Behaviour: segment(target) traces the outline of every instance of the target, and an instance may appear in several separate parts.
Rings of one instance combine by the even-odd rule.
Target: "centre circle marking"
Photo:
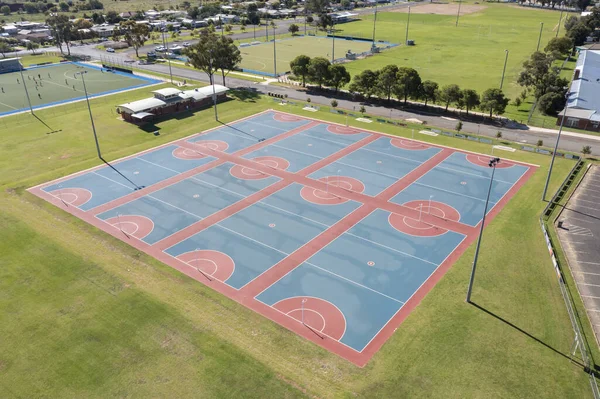
[[[461,181],[460,184],[463,185],[467,185],[467,182],[465,181]]]
[[[368,261],[367,264],[369,266],[374,266],[375,264],[375,262],[373,261]]]
[[[379,160],[375,162],[378,164],[381,164],[383,162]]]
[[[134,175],[138,175],[139,173],[139,171],[134,171],[133,173]]]
[[[193,198],[199,198],[199,194],[195,194],[194,193]]]
[[[271,223],[270,222],[269,227],[273,228],[277,225],[275,223]]]

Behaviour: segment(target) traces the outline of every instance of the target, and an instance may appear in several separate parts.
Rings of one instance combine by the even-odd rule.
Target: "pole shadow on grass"
[[[50,131],[45,134],[51,134],[59,132],[63,131],[61,130],[63,129],[55,130],[40,118],[34,113],[32,115],[40,122],[46,127],[50,130]]]
[[[589,372],[586,366],[577,359],[562,352],[547,344],[538,338],[527,332],[514,324],[490,311],[474,302],[471,302],[472,305],[478,309],[502,322],[540,344],[549,349],[568,360],[571,361],[579,366],[587,372]]]
[[[265,138],[261,138],[254,135],[250,133],[244,131],[226,123],[221,121],[217,121],[221,124],[227,127],[244,134],[249,136],[255,139],[259,142],[265,141]]]

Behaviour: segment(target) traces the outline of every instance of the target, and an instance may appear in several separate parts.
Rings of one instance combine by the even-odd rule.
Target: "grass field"
[[[25,70],[22,79],[20,71],[0,75],[0,85],[3,89],[0,93],[0,115],[7,114],[28,108],[27,95],[22,81],[24,77],[31,104],[34,108],[84,98],[85,93],[81,76],[76,76],[77,72],[86,71],[85,80],[86,88],[89,96],[98,95],[158,83],[156,80],[119,72],[106,72],[98,68],[76,63],[64,63],[32,68]]]
[[[45,125],[26,113],[1,119],[0,182],[0,250],[3,254],[0,277],[0,391],[6,397],[55,397],[160,396],[225,398],[366,397],[488,397],[590,398],[591,394],[586,374],[568,357],[573,335],[537,219],[545,204],[538,201],[550,159],[542,155],[514,152],[509,157],[542,166],[485,231],[473,299],[483,310],[463,302],[474,250],[473,246],[465,253],[365,368],[359,369],[145,255],[27,193],[24,188],[98,164],[84,102],[36,112]],[[91,100],[102,150],[108,161],[216,126],[210,109],[158,123],[158,137],[118,120],[112,110],[116,104],[147,97],[146,89]],[[220,104],[219,115],[222,121],[233,121],[273,106],[267,99],[252,97]],[[422,140],[489,153],[489,145],[449,138],[422,136]],[[572,165],[571,160],[557,159],[550,188],[554,192]],[[406,137],[411,136],[411,129],[372,124],[367,127]],[[344,123],[344,118],[322,111],[308,116]],[[288,112],[306,114],[299,108],[285,107]],[[47,125],[62,131],[50,135]]]
[[[440,86],[448,84],[457,84],[462,88],[470,88],[481,92],[490,87],[499,87],[501,78],[505,55],[505,50],[510,50],[503,90],[509,97],[514,98],[522,89],[515,82],[523,63],[536,49],[541,22],[544,23],[540,48],[543,49],[547,42],[555,36],[560,13],[544,10],[532,10],[504,4],[485,3],[485,10],[461,16],[458,27],[455,27],[456,15],[411,14],[409,28],[409,39],[415,40],[416,46],[401,46],[384,52],[380,55],[348,64],[347,68],[353,76],[364,69],[378,69],[388,64],[415,67],[424,80],[428,79],[438,82]],[[408,13],[384,12],[377,15],[377,39],[398,43],[404,43]],[[371,38],[373,26],[373,16],[363,16],[361,21],[338,25],[341,34],[366,38]],[[415,6],[412,10],[418,10],[419,6]],[[565,13],[563,20],[568,17]],[[564,33],[562,26],[560,32]]]
[[[331,60],[333,54],[335,59],[344,58],[348,50],[357,53],[367,52],[371,47],[373,42],[363,41],[335,39],[335,54],[334,51],[334,44],[332,38],[309,36],[298,37],[288,38],[276,41],[277,71],[279,74],[290,70],[290,62],[298,55],[303,54],[311,57],[324,57]],[[242,59],[241,67],[245,70],[274,74],[273,51],[273,44],[271,42],[240,48]]]

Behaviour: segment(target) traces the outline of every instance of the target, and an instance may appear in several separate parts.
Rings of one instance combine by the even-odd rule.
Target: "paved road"
[[[595,165],[590,168],[580,185],[565,207],[559,219],[563,223],[563,227],[557,229],[559,238],[566,255],[570,269],[587,312],[597,340],[600,336],[600,204],[600,166]]]
[[[497,132],[501,131],[504,138],[511,141],[520,142],[524,144],[535,145],[538,140],[543,140],[546,146],[553,145],[556,139],[556,132],[531,128],[527,130],[509,128],[463,121],[463,132],[478,134],[490,137],[495,137]],[[281,94],[287,94],[289,99],[304,101],[310,96],[312,104],[329,106],[331,97],[305,92],[282,86],[265,85],[234,78],[227,78],[226,82],[228,87],[236,88],[243,87],[250,88],[262,93],[271,92]],[[433,115],[419,114],[398,109],[392,109],[375,105],[364,105],[369,115],[389,117],[400,119],[416,118],[426,122],[431,126],[435,126],[444,129],[453,130],[458,120]],[[600,154],[600,137],[566,132],[561,137],[559,148],[568,151],[579,152],[584,145],[591,145],[593,154]],[[173,67],[173,75],[181,78],[208,81],[207,75],[201,72]],[[168,74],[168,66],[163,64],[156,64],[152,65],[139,65],[138,68]],[[360,103],[342,99],[337,99],[339,108],[350,110],[361,105]],[[216,83],[221,83],[218,78]]]

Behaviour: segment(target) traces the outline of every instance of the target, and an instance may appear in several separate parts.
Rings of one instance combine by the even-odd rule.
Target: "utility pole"
[[[331,62],[333,65],[333,63],[335,59],[335,25],[332,19],[331,33],[332,37],[332,53]]]
[[[545,201],[545,199],[550,180],[554,162],[559,143],[568,107],[566,102],[564,109],[558,133],[554,149],[552,156],[550,165],[548,173],[543,192],[542,197],[542,201]]]
[[[30,99],[26,85],[26,82],[24,78],[23,71],[23,67],[20,61],[18,60],[16,61],[19,63],[20,69],[21,80],[22,80],[26,96],[30,110],[30,111],[32,115],[34,114]],[[15,57],[18,58],[17,55],[17,53],[15,53]]]
[[[99,158],[102,159],[101,153],[98,140],[94,122],[93,118],[90,104],[87,90],[85,82],[84,76],[87,72],[88,71],[84,70],[80,72],[78,72],[74,75],[80,75],[82,79],[83,86],[89,113],[90,120],[92,128],[96,146],[97,152]]]
[[[505,76],[505,72],[507,64],[508,57],[509,51],[510,50],[505,50],[505,59],[504,64],[501,81],[500,88],[500,90],[502,90],[504,77]]]
[[[406,34],[405,45],[409,44],[408,43],[409,26],[410,18],[410,5],[408,8],[408,15],[407,19]]]
[[[218,121],[217,101],[215,89],[214,76],[215,75],[211,75],[211,82],[213,90],[213,101],[215,117],[215,120]],[[210,50],[209,68],[212,72],[212,62],[213,58],[212,55],[212,50]]]
[[[275,77],[277,77],[277,73],[276,54],[276,46],[275,25],[273,25],[273,53],[274,71]]]
[[[376,21],[377,19],[377,2],[375,2],[374,19],[373,27],[372,42],[372,47],[374,48],[376,46],[375,43]]]
[[[482,218],[480,230],[475,253],[467,294],[466,299],[466,303],[471,303],[471,295],[475,274],[478,258],[485,222],[488,206],[491,191],[493,183],[494,175],[496,169],[496,165],[500,162],[500,158],[492,158],[489,162],[488,166],[493,168],[484,209],[483,218]]]
[[[536,52],[539,51],[540,44],[541,42],[541,38],[544,24],[542,21],[540,24],[540,31],[537,44]]]
[[[458,10],[456,20],[455,27],[459,26],[458,25],[460,13],[461,5],[461,1],[459,0]]]

